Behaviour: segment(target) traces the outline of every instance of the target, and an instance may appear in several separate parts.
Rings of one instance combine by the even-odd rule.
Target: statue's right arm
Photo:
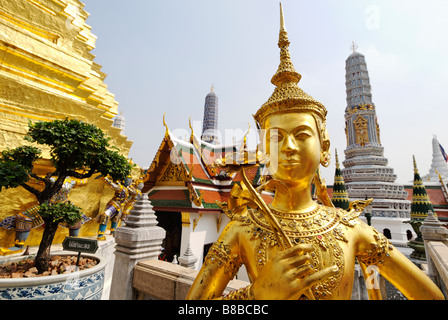
[[[241,265],[241,259],[239,250],[238,231],[238,221],[230,221],[218,239],[209,250],[204,262],[186,297],[187,300],[199,300],[220,299],[229,281],[233,279]]]

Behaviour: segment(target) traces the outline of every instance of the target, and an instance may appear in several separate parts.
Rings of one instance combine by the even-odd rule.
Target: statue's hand
[[[251,289],[256,300],[294,300],[299,298],[315,283],[336,273],[338,270],[337,266],[332,266],[315,273],[310,265],[311,257],[308,253],[314,250],[312,245],[305,244],[303,245],[297,245],[281,252],[276,256],[267,262],[254,282]]]

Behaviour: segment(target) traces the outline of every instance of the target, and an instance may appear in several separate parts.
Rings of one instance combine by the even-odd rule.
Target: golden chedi
[[[95,125],[103,130],[111,139],[110,144],[118,148],[123,156],[127,156],[132,143],[122,134],[120,129],[113,127],[113,118],[118,114],[118,103],[104,82],[106,75],[94,60],[95,56],[90,51],[94,48],[96,36],[91,33],[90,26],[85,23],[89,14],[83,9],[84,5],[80,1],[64,0],[57,1],[47,0],[3,0],[0,9],[0,151],[26,144],[24,136],[28,130],[28,121],[50,121],[67,117],[84,121]],[[104,209],[113,192],[103,182],[92,177],[87,185],[73,189],[69,195],[69,200],[82,208],[84,214],[92,218]],[[36,203],[35,197],[21,187],[0,191],[0,221],[30,208]],[[52,169],[47,150],[43,150],[43,158],[36,166],[36,174],[44,175]],[[14,244],[14,231],[0,228],[0,247],[9,247]],[[84,224],[79,236],[96,235],[98,224],[92,219],[88,223]],[[37,245],[40,241],[42,228],[32,229],[26,245]],[[54,242],[61,242],[68,233],[68,228],[59,228]]]
[[[226,207],[233,218],[210,249],[202,267],[188,294],[187,299],[324,299],[331,300],[351,298],[356,260],[360,265],[366,278],[371,280],[375,270],[394,285],[409,299],[443,299],[443,295],[436,285],[417,267],[389,243],[385,237],[359,219],[360,214],[369,201],[351,203],[348,211],[333,206],[317,174],[320,164],[327,166],[329,162],[329,140],[326,128],[326,111],[323,105],[306,94],[297,86],[300,76],[294,69],[290,60],[288,49],[289,44],[281,13],[281,24],[279,46],[281,50],[279,68],[272,81],[276,86],[274,93],[254,116],[261,133],[261,139],[265,139],[263,150],[264,156],[257,155],[258,159],[266,159],[271,179],[266,186],[275,190],[273,202],[269,205],[264,204],[255,190],[244,176],[244,168],[251,164],[246,160],[227,167],[242,172],[244,184],[235,186]],[[224,290],[244,263],[251,285],[222,296]],[[367,284],[370,299],[381,299],[378,283]],[[313,200],[311,192],[312,181],[317,184],[318,194],[323,205]],[[228,158],[218,164],[226,165]]]

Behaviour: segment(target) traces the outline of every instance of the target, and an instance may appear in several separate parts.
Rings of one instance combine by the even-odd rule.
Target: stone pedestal
[[[151,259],[157,259],[161,251],[161,246],[162,242],[165,237],[165,230],[157,225],[156,217],[149,200],[147,194],[144,194],[136,203],[133,209],[128,216],[123,226],[119,227],[115,232],[115,239],[116,245],[114,269],[110,296],[110,300],[131,300],[135,298],[135,293],[132,286],[133,278],[133,271],[136,264],[140,261]]]
[[[421,226],[420,231],[422,235],[424,241],[440,241],[447,245],[448,245],[448,231],[432,212],[430,211]]]

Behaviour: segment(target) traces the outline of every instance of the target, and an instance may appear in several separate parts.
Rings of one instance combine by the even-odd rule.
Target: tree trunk
[[[39,275],[40,274],[48,270],[49,266],[51,245],[58,227],[60,223],[56,222],[50,221],[45,220],[45,226],[41,241],[40,243],[38,252],[35,259],[35,266],[38,270]]]

